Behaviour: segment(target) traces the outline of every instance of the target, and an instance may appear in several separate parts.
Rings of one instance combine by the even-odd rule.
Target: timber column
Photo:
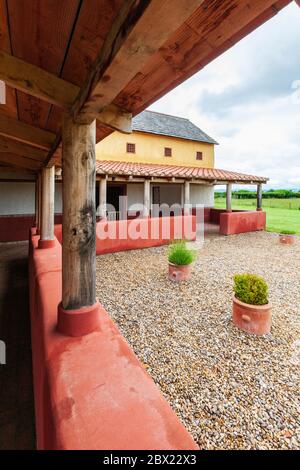
[[[38,213],[39,209],[38,207],[39,189],[39,179],[38,174],[35,181],[35,213],[33,227],[35,227],[37,231],[38,223]]]
[[[226,211],[228,212],[232,212],[232,183],[228,183],[226,187]]]
[[[90,124],[81,124],[74,122],[70,116],[66,116],[63,123],[62,140],[63,164],[63,191],[62,244],[62,301],[58,308],[58,328],[60,332],[70,336],[81,336],[93,332],[99,325],[99,318],[100,306],[95,297],[96,259],[96,219],[95,196],[95,154],[96,122],[94,121]]]
[[[107,218],[106,215],[107,194],[107,177],[105,176],[100,179],[99,184],[99,214],[100,220],[103,220]]]
[[[143,217],[147,218],[148,217],[150,216],[150,208],[151,192],[150,180],[148,179],[147,178],[144,182],[144,189],[143,208]]]
[[[262,183],[259,183],[257,186],[257,211],[262,211]]]
[[[37,227],[36,234],[39,235],[41,230],[41,214],[42,210],[41,206],[42,194],[42,184],[41,173],[38,174],[37,185]]]
[[[190,215],[191,211],[190,210],[190,182],[187,180],[185,180],[184,185],[184,215]]]
[[[42,183],[41,202],[41,211],[40,234],[40,238],[38,244],[38,248],[49,248],[55,246],[54,227],[54,198],[55,176],[55,167],[53,166],[50,168],[43,168],[41,178]]]

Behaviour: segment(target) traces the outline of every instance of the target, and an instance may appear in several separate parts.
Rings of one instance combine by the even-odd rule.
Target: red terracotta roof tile
[[[183,178],[192,178],[210,181],[223,181],[263,183],[267,182],[269,178],[245,174],[213,168],[190,167],[171,165],[149,164],[134,162],[103,161],[97,160],[96,165],[96,170],[98,175],[130,176],[130,175],[134,176],[166,178],[174,177]]]

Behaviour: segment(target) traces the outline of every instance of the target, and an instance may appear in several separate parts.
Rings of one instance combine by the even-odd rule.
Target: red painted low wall
[[[175,239],[182,239],[195,240],[196,236],[196,216],[177,216],[175,217],[146,218],[116,221],[101,221],[97,223],[96,236],[96,251],[97,255],[123,251],[164,245]],[[55,237],[62,243],[62,225],[55,225]],[[137,238],[132,237],[137,234]]]
[[[203,218],[204,218],[204,222],[210,222],[211,212],[211,211],[213,208],[208,207],[204,207],[203,209],[204,213]],[[192,215],[196,216],[196,208],[192,208]]]
[[[5,216],[1,215],[0,218],[0,242],[4,242],[23,241],[28,240],[28,233],[34,222],[34,215],[9,215]],[[61,223],[62,219],[61,214],[55,214],[55,223],[57,224]]]
[[[266,226],[266,212],[262,211],[247,211],[243,212],[237,211],[239,212],[224,212],[220,214],[220,234],[226,235],[243,233],[248,232],[256,231],[265,230]]]
[[[109,450],[143,449],[150,450],[197,449],[197,446],[166,401],[106,312],[102,314],[99,330],[89,335],[79,338],[63,336],[56,331],[57,306],[61,299],[61,246],[58,241],[52,249],[37,249],[38,237],[33,235],[30,240],[29,261],[30,301],[32,336],[32,343],[37,444],[39,449],[90,449]]]
[[[168,217],[126,220],[114,222],[100,222],[97,224],[96,237],[96,251],[97,255],[108,253],[159,246],[167,244],[172,240],[186,238],[184,239],[195,240],[196,236],[196,217],[192,216],[177,216],[175,217]],[[116,234],[116,238],[104,238],[106,233]],[[136,234],[138,238],[132,238]]]
[[[216,224],[220,224],[220,218],[221,214],[228,212],[224,209],[211,208],[209,214],[209,222]],[[232,210],[232,213],[243,213],[248,211],[240,210]]]
[[[7,216],[0,216],[0,242],[22,241],[28,239],[28,235],[29,229],[33,226],[34,220],[34,215],[19,215],[17,216],[11,215]]]

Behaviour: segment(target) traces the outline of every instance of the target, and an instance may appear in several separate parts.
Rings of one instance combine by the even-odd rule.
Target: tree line
[[[266,199],[274,198],[281,199],[300,198],[300,190],[274,189],[263,191],[263,198]],[[256,191],[244,190],[237,190],[232,192],[232,197],[236,199],[256,199],[257,195],[256,196]],[[226,197],[226,191],[218,191],[214,193],[216,198],[222,198]]]

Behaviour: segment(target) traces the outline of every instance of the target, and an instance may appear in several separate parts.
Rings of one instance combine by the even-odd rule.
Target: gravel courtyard
[[[167,247],[156,248],[99,256],[97,260],[97,295],[157,384],[170,404],[202,448],[207,449],[300,449],[300,246],[300,237],[292,247],[279,245],[278,235],[261,232],[211,239],[200,249],[191,280],[181,284],[172,283],[167,277]],[[264,276],[270,285],[270,300],[273,306],[273,325],[271,334],[263,337],[256,337],[238,330],[231,321],[232,275],[237,272],[253,272]]]

